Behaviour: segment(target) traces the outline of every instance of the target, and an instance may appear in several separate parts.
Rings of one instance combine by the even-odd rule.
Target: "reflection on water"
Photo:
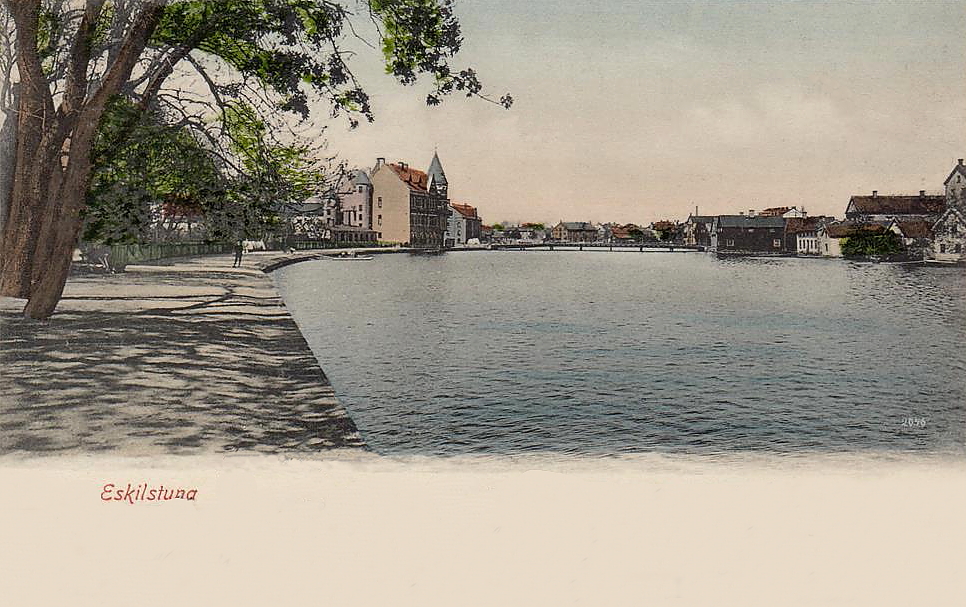
[[[958,268],[935,268],[809,259],[719,259],[698,253],[529,252],[450,253],[439,257],[381,256],[367,265],[314,262],[287,267],[277,276],[284,298],[367,443],[379,453],[442,454],[475,453],[514,454],[533,452],[596,454],[652,452],[686,453],[883,451],[964,454],[966,439],[966,274]]]

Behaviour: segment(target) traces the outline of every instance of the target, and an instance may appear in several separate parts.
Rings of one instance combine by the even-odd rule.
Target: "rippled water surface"
[[[383,255],[370,262],[317,261],[290,266],[277,274],[284,298],[365,440],[377,452],[391,454],[523,453],[530,452],[609,454],[644,452],[690,453],[883,451],[966,455],[966,273],[960,268],[934,268],[810,259],[720,259],[700,253],[532,252],[457,252],[435,257]]]

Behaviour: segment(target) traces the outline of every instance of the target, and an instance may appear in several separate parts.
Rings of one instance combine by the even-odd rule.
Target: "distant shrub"
[[[841,247],[843,255],[850,256],[893,255],[904,251],[904,247],[897,234],[890,231],[881,232],[861,232],[848,237],[843,240]]]

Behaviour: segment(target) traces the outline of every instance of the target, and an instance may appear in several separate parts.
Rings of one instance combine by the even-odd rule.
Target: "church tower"
[[[429,181],[428,186],[430,191],[435,193],[444,199],[448,199],[448,183],[437,153],[435,152],[427,173]]]

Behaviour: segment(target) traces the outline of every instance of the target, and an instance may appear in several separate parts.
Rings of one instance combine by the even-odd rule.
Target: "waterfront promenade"
[[[285,254],[276,252],[247,254],[241,268],[233,268],[231,254],[162,261],[149,265],[129,266],[124,273],[72,275],[55,314],[47,324],[29,323],[20,317],[23,301],[0,297],[0,452],[61,453],[105,452],[120,455],[189,454],[247,450],[301,453],[340,447],[364,447],[363,442],[264,269],[313,254],[304,252]]]

